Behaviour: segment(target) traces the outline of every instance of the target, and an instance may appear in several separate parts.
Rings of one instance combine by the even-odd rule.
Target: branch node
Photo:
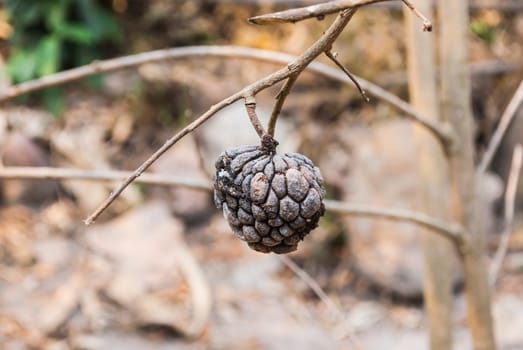
[[[416,9],[412,3],[408,0],[402,0],[403,3],[419,18],[423,21],[422,30],[427,32],[431,32],[433,27],[431,21],[424,15],[418,10]]]
[[[248,106],[256,106],[256,101],[254,96],[250,95],[246,97],[245,98],[245,105]]]

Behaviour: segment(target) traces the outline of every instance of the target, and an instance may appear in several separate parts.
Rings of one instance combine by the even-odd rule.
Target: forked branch
[[[247,99],[255,95],[259,92],[289,77],[302,71],[319,55],[331,46],[348,23],[355,11],[354,9],[342,11],[323,35],[323,36],[310,47],[300,56],[286,67],[276,72],[249,85],[238,92],[212,106],[208,111],[180,131],[167,141],[155,152],[119,186],[115,189],[103,203],[84,221],[86,225],[92,224],[96,219],[123,191],[128,186],[146,170],[162,155],[183,137],[194,130],[205,122],[221,109],[242,98]]]
[[[238,57],[254,59],[271,62],[286,63],[290,61],[286,68],[281,69],[247,86],[236,93],[211,106],[209,110],[170,138],[124,181],[100,206],[96,211],[85,220],[85,224],[91,224],[120,194],[126,187],[142,175],[144,171],[164,153],[178,141],[204,123],[221,109],[239,100],[248,98],[269,87],[274,85],[283,80],[288,79],[272,113],[276,116],[273,124],[295,79],[304,69],[309,68],[313,71],[344,83],[348,81],[345,77],[333,69],[320,63],[312,62],[318,56],[329,49],[350,20],[357,7],[379,1],[354,1],[343,6],[353,8],[341,12],[334,22],[320,38],[301,55],[297,57],[281,53],[254,49],[229,46],[216,46],[188,47],[154,51],[103,61],[97,62],[81,67],[58,73],[11,87],[5,91],[0,93],[0,103],[5,102],[15,97],[49,87],[84,78],[92,75],[136,66],[146,63],[162,61],[168,59],[194,57]],[[378,98],[394,106],[405,113],[405,117],[408,117],[426,127],[447,147],[453,143],[453,132],[443,125],[436,124],[418,113],[407,103],[376,85],[358,77],[362,87]]]

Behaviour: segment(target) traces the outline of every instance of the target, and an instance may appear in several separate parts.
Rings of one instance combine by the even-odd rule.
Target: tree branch
[[[489,279],[491,288],[495,288],[496,281],[505,256],[507,252],[510,237],[513,227],[515,203],[519,179],[522,167],[523,153],[523,146],[519,143],[515,148],[513,154],[510,172],[505,193],[504,208],[504,229],[502,233],[499,245],[491,266]]]
[[[256,101],[254,97],[255,96],[249,96],[245,98],[245,105],[249,119],[261,140],[262,136],[266,133],[256,113]]]
[[[352,203],[346,203],[334,200],[325,200],[326,210],[345,215],[356,215],[374,217],[381,217],[387,219],[399,221],[407,221],[430,229],[452,240],[460,242],[463,235],[463,228],[457,224],[447,223],[433,218],[425,214],[405,209],[393,209],[370,205],[364,205]],[[0,167],[0,179],[50,179],[61,180],[65,179],[93,181],[122,181],[131,176],[134,172],[109,170],[94,170],[41,167]],[[134,182],[150,185],[163,186],[181,186],[204,191],[213,191],[212,182],[205,180],[197,180],[193,178],[179,177],[171,175],[154,173],[144,173],[139,177]]]
[[[376,206],[355,204],[353,203],[346,203],[330,200],[325,200],[325,204],[327,209],[333,212],[350,215],[356,215],[374,217],[379,217],[397,221],[405,221],[417,224],[441,235],[457,243],[461,243],[464,234],[464,230],[460,225],[443,221],[432,217],[425,214],[405,209],[401,209],[385,208]]]
[[[352,17],[355,11],[354,9],[341,12],[322,36],[300,56],[286,67],[279,70],[249,85],[238,92],[212,106],[208,111],[184,128],[168,140],[131,174],[121,185],[117,187],[103,203],[84,221],[86,225],[92,224],[96,219],[125,189],[130,184],[137,178],[147,169],[162,155],[184,136],[190,133],[209,119],[220,110],[241,98],[249,98],[256,95],[259,92],[275,84],[292,75],[302,71],[319,55],[332,45]]]
[[[299,8],[295,8],[278,12],[252,17],[248,19],[249,23],[261,25],[277,23],[292,23],[311,18],[322,18],[326,15],[332,14],[350,8],[356,8],[361,6],[379,2],[390,1],[393,0],[335,0],[327,2],[308,6]]]
[[[359,91],[362,97],[366,102],[370,102],[370,100],[363,89],[355,78],[352,74],[337,58],[337,53],[333,53],[330,49],[325,52],[326,56],[330,59],[346,74],[348,78],[352,81]]]
[[[94,170],[65,168],[45,167],[0,167],[0,179],[25,179],[48,180],[62,180],[66,179],[71,180],[100,181],[122,181],[132,174],[128,171],[106,170]],[[189,178],[157,173],[143,173],[140,177],[135,180],[137,183],[160,186],[181,186],[202,191],[209,191],[212,187],[210,181],[204,180],[198,180],[193,177]]]
[[[323,19],[325,15],[327,15],[351,8],[351,9],[355,9],[361,6],[380,2],[391,1],[393,0],[335,0],[327,2],[304,7],[291,9],[249,18],[249,23],[260,25],[278,23],[292,23],[311,18]],[[432,31],[432,24],[421,12],[417,10],[411,2],[407,0],[401,0],[415,15],[423,21],[423,31]]]
[[[85,221],[86,226],[93,223],[100,214],[121,194],[125,188],[135,180],[162,155],[183,137],[193,131],[209,119],[220,110],[241,98],[249,98],[261,91],[287,78],[300,73],[319,55],[329,49],[357,10],[353,8],[341,12],[320,39],[319,39],[301,55],[288,64],[286,68],[281,69],[251,84],[234,94],[212,106],[209,110],[169,139],[143,163],[119,186],[109,196]],[[21,94],[36,90],[45,86],[52,86],[68,80],[72,80],[106,71],[144,63],[144,55],[129,56],[125,58],[96,63],[67,72],[43,78],[38,81],[29,82],[13,87],[5,94],[0,96],[0,102]],[[153,53],[148,53],[149,62],[164,59],[170,52],[161,50]],[[443,134],[436,131],[437,135],[449,140]],[[365,1],[358,5],[364,5]],[[440,129],[437,125],[435,129]]]
[[[493,158],[496,153],[503,138],[518,110],[523,101],[523,79],[517,89],[503,113],[501,117],[498,125],[492,136],[485,152],[482,158],[477,170],[480,174],[484,173],[490,164]]]
[[[234,46],[191,46],[154,51],[97,62],[81,67],[61,72],[13,86],[0,94],[0,103],[5,102],[13,98],[50,87],[64,84],[100,73],[105,73],[137,66],[147,63],[152,63],[172,59],[182,59],[198,57],[229,57],[252,59],[266,62],[286,64],[298,59],[298,57],[280,52]],[[388,103],[404,113],[404,117],[409,118],[429,129],[442,143],[447,149],[454,143],[454,133],[448,125],[435,123],[412,108],[410,104],[377,85],[362,78],[354,75],[364,90],[376,98]],[[306,67],[311,71],[342,83],[352,84],[351,80],[337,70],[319,62],[312,62]]]

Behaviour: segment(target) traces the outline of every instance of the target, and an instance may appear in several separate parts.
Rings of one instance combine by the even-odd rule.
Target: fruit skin
[[[270,147],[264,146],[239,146],[228,150],[219,156],[215,164],[216,172],[214,179],[214,201],[217,207],[223,209],[224,216],[237,237],[248,243],[249,247],[257,251],[267,253],[271,252],[282,254],[296,250],[299,242],[313,229],[317,227],[319,219],[325,212],[323,200],[325,193],[322,177],[318,168],[304,155],[297,153],[275,154],[275,144]]]

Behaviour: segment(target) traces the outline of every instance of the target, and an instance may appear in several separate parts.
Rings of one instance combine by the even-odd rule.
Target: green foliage
[[[490,25],[486,22],[479,19],[473,19],[470,24],[470,29],[472,33],[481,39],[490,46],[492,45],[495,39],[495,26]]]
[[[11,51],[7,64],[8,73],[14,84],[51,74],[61,70],[85,64],[102,57],[102,49],[103,45],[119,42],[121,38],[121,31],[118,23],[110,10],[106,9],[101,5],[102,1],[93,0],[5,0],[4,4],[8,17],[14,28],[13,34],[10,39]],[[44,93],[43,103],[56,113],[61,109],[61,95],[58,90]]]

